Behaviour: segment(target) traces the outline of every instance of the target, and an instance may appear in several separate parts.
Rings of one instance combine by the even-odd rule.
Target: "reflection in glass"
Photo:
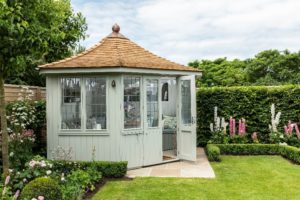
[[[105,78],[87,78],[86,81],[86,128],[88,129],[92,129],[97,130],[106,129],[106,82]]]
[[[130,77],[125,77],[124,80],[124,128],[126,129],[133,128],[137,128],[141,127],[141,121],[140,100],[140,79],[141,78],[132,76]]]
[[[63,129],[80,129],[81,127],[81,111],[80,107],[81,103],[81,96],[80,79],[78,78],[62,78],[61,81],[62,94],[61,115],[62,116],[61,127]]]
[[[182,80],[181,83],[181,99],[182,103],[181,108],[181,115],[182,123],[185,124],[191,124],[191,81],[189,80]]]

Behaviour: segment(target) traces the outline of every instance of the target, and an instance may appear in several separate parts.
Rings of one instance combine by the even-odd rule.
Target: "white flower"
[[[14,152],[10,152],[9,156],[12,157],[14,156]]]
[[[36,198],[32,198],[31,200],[38,200]]]
[[[279,143],[279,145],[287,146],[287,143],[283,142],[285,143]]]
[[[13,169],[9,169],[9,173],[12,173],[13,171]]]
[[[31,160],[29,163],[29,166],[33,168],[36,164],[36,161],[35,160]]]
[[[23,180],[24,183],[28,181],[27,180],[25,177]]]
[[[47,170],[46,173],[48,175],[50,175],[52,173],[51,170]]]
[[[41,167],[46,167],[47,165],[43,159],[40,164]]]

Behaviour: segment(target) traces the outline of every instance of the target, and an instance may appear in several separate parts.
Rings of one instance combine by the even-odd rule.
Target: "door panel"
[[[144,105],[144,128],[145,126],[143,143],[144,149],[144,165],[148,165],[160,163],[162,160],[162,138],[161,117],[161,96],[159,88],[160,84],[160,80],[158,78],[148,77],[144,77],[144,89],[145,93],[144,98],[145,96]]]
[[[179,101],[178,102],[178,131],[178,154],[179,158],[187,160],[196,161],[196,99],[195,92],[196,94],[195,81],[195,76],[183,76],[178,79],[178,92],[179,90],[178,97]]]

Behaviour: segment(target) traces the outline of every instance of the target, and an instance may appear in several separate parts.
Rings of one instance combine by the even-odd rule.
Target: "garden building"
[[[53,152],[59,147],[71,151],[72,160],[87,160],[128,161],[129,168],[151,165],[166,162],[177,159],[196,161],[196,100],[195,77],[201,75],[201,71],[166,60],[149,52],[122,35],[118,25],[113,25],[113,32],[93,47],[75,56],[59,61],[39,66],[41,73],[46,75],[47,105],[47,150],[49,158],[53,158]]]

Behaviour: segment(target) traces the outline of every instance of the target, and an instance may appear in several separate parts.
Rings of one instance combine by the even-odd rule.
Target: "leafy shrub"
[[[77,200],[82,199],[82,197],[86,190],[91,190],[92,192],[95,188],[94,183],[101,181],[102,175],[101,177],[101,172],[94,171],[96,170],[92,168],[90,168],[86,171],[80,170],[76,170],[72,172],[72,173],[68,175],[65,181],[63,181],[62,187],[63,195],[63,199],[70,200]]]
[[[39,156],[35,156],[33,159],[26,163],[24,168],[22,169],[24,170],[13,170],[11,173],[12,180],[11,183],[13,189],[15,190],[20,189],[20,190],[30,181],[38,177],[48,176],[52,176],[52,177],[56,176],[56,172],[52,170],[53,166],[53,165],[52,161],[51,161]]]
[[[288,85],[286,86],[278,86],[274,87],[260,86],[228,87],[200,88],[197,93],[197,116],[199,116],[197,123],[197,135],[198,145],[205,146],[212,136],[210,130],[210,122],[213,122],[214,116],[214,107],[218,105],[218,113],[227,119],[231,116],[235,118],[245,118],[247,121],[247,132],[250,133],[257,132],[258,140],[262,143],[269,143],[269,133],[270,131],[268,126],[270,123],[271,118],[270,107],[272,103],[275,103],[277,111],[282,111],[281,120],[278,126],[278,131],[283,133],[284,124],[288,122],[288,120],[299,122],[300,120],[300,112],[299,114],[300,106],[300,85]]]
[[[235,135],[231,137],[229,137],[229,143],[238,144],[245,144],[250,142],[251,141],[247,138],[246,134],[245,136]]]
[[[36,136],[38,134],[37,140],[41,142],[41,130],[45,123],[46,114],[45,101],[32,101],[27,97],[21,97],[21,100],[9,103],[6,108],[7,112],[8,124],[8,129],[10,136],[9,147],[11,167],[15,168],[19,168],[23,167],[26,162],[30,160],[33,156],[32,150],[35,146]]]
[[[294,135],[293,135],[289,137],[287,136],[285,136],[284,143],[285,141],[288,145],[300,148],[300,140]]]
[[[32,158],[33,156],[33,151],[32,151],[34,144],[35,140],[35,136],[33,132],[33,130],[23,130],[22,133],[11,133],[9,136],[9,149],[10,151],[9,156],[10,160],[11,168],[18,169],[22,168],[26,162]]]
[[[219,150],[218,146],[212,144],[208,144],[206,147],[206,151],[208,158],[209,161],[221,161],[220,156],[220,148]]]
[[[217,131],[213,132],[213,133],[209,141],[208,142],[208,143],[219,144],[225,144],[229,143],[230,137],[229,139],[229,135],[226,134],[222,131]]]
[[[50,178],[46,177],[39,177],[41,178],[37,178],[27,184],[24,188],[21,193],[20,199],[23,200],[31,200],[32,198],[36,198],[36,200],[39,196],[43,196],[45,200],[57,200],[62,199],[62,192],[57,182],[54,180]]]

